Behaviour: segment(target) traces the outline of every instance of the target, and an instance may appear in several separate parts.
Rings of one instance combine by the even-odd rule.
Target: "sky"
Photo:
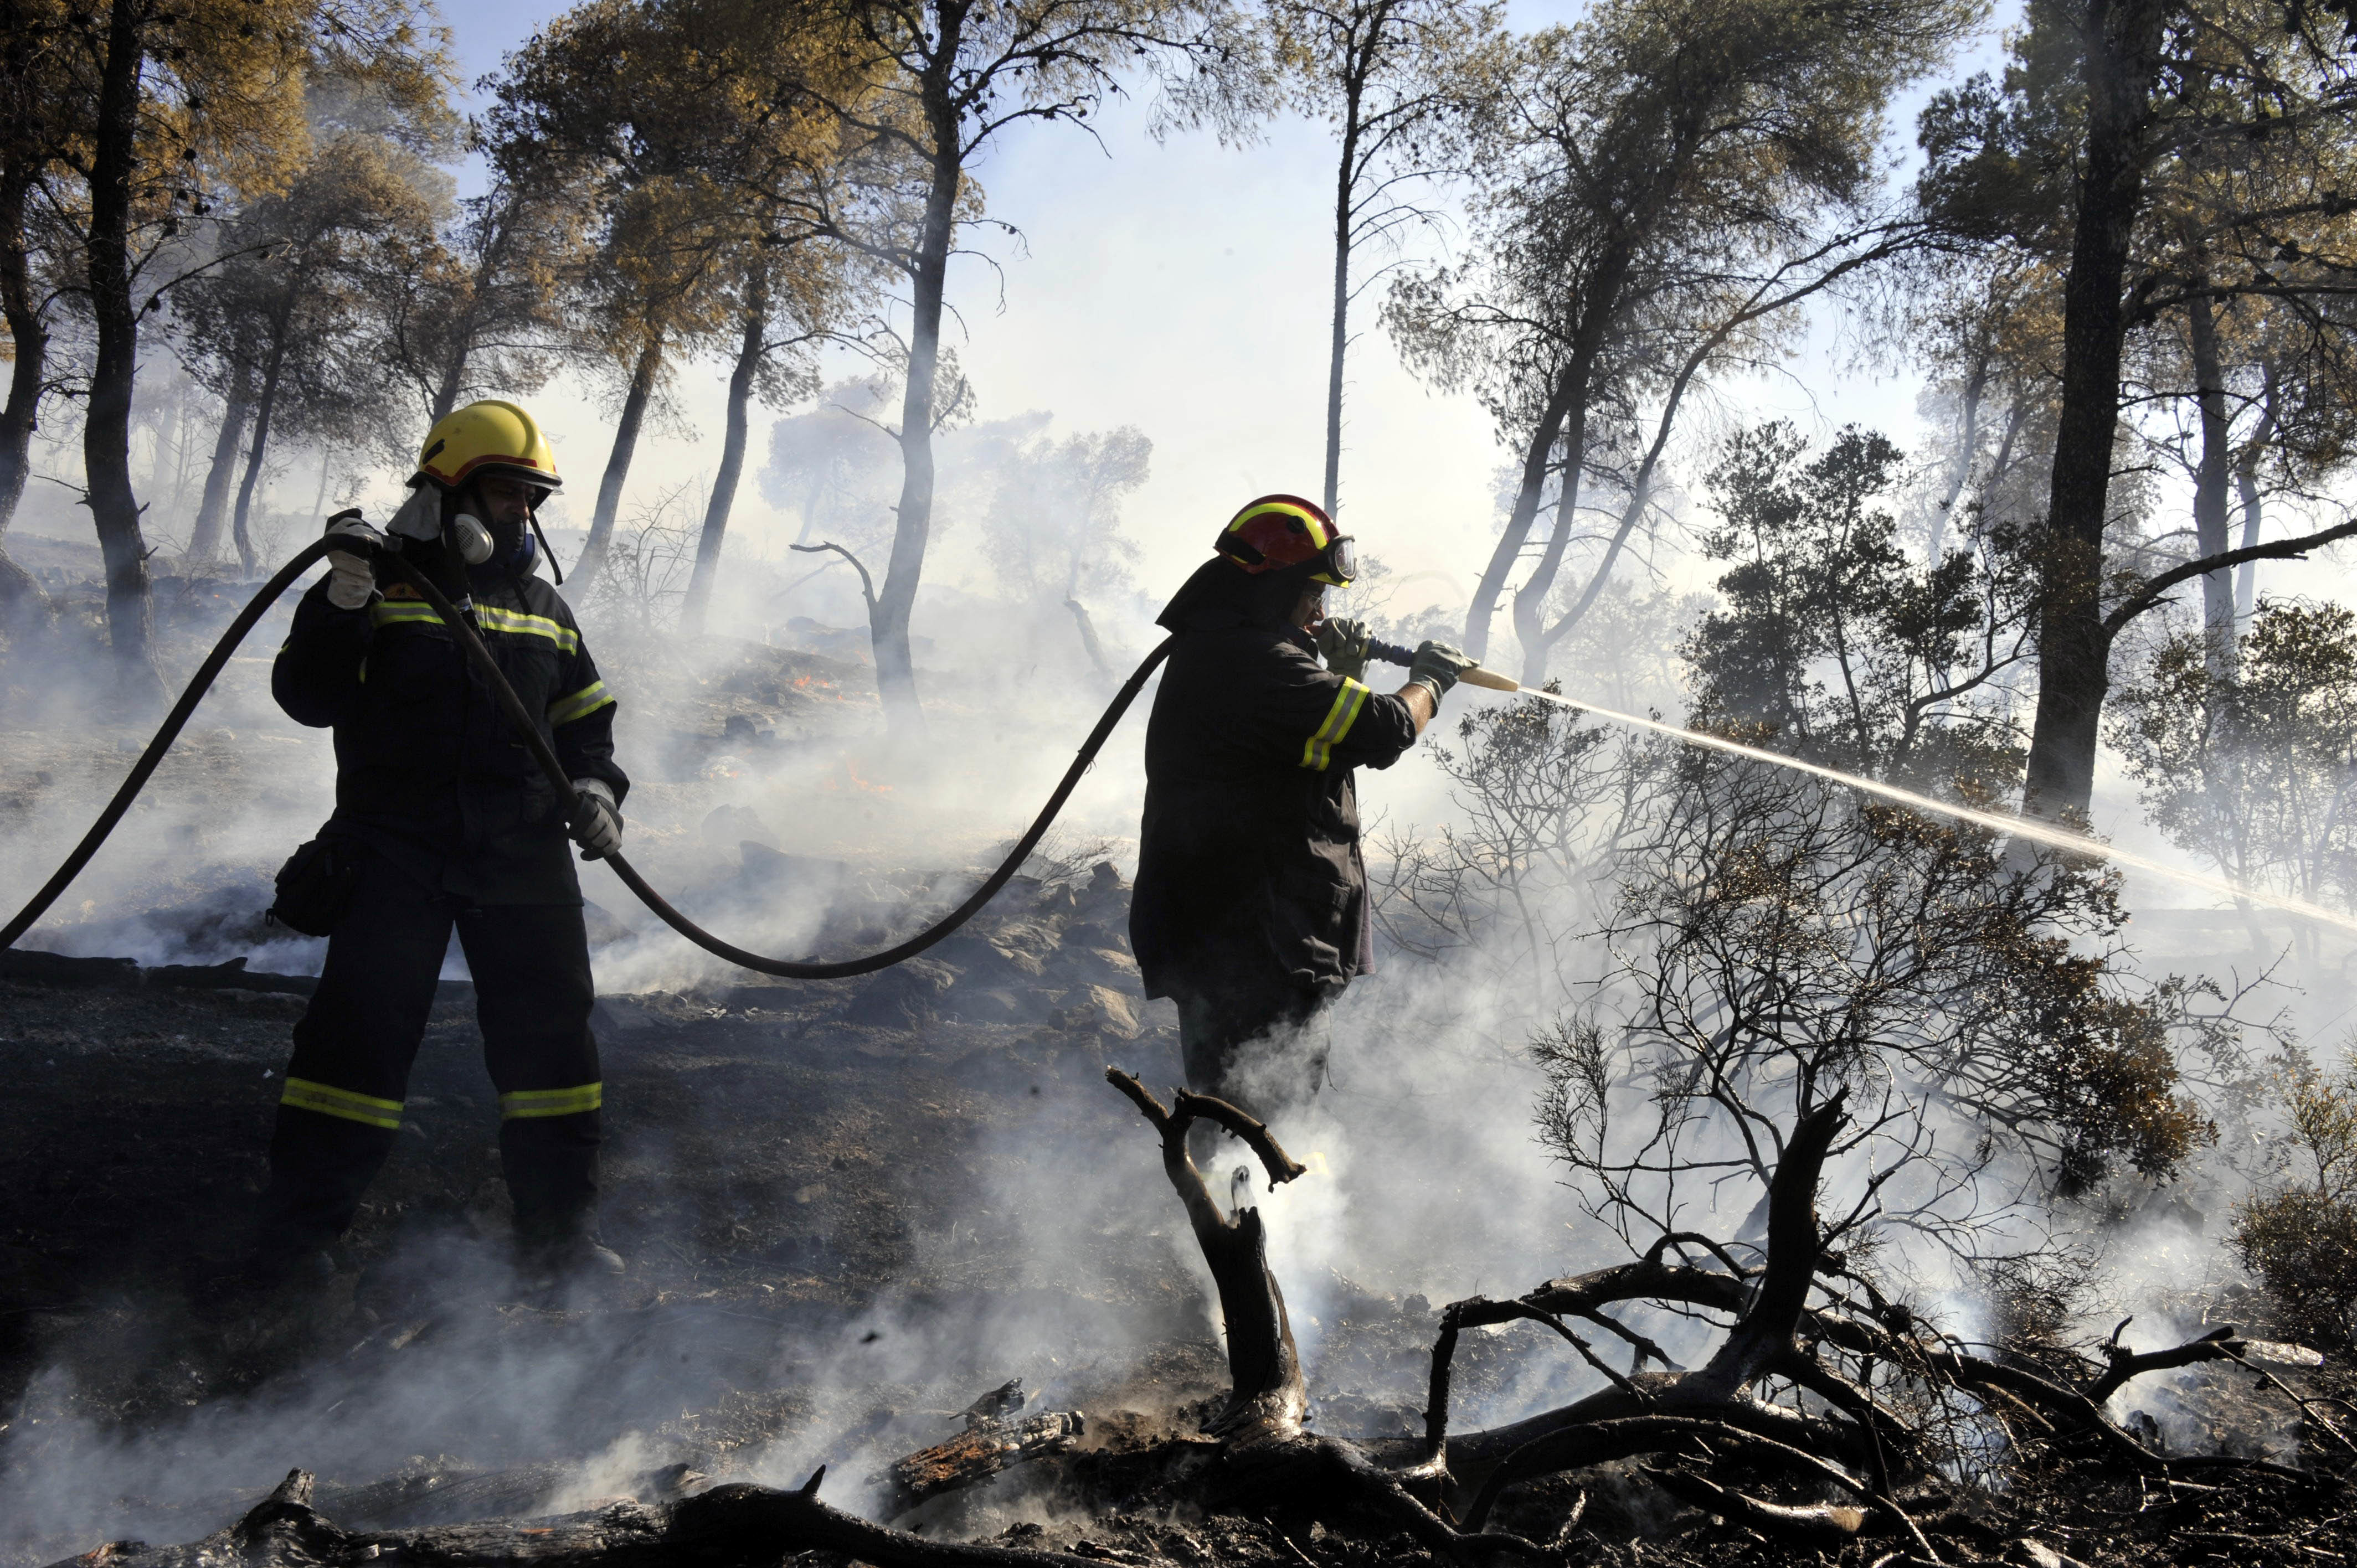
[[[1154,139],[1148,101],[1114,102],[1093,128],[1030,124],[1009,132],[978,168],[991,218],[1013,224],[1019,237],[974,236],[988,257],[963,256],[952,266],[950,332],[978,396],[977,418],[1050,411],[1058,435],[1135,424],[1154,441],[1152,476],[1125,513],[1143,552],[1137,577],[1150,598],[1200,561],[1219,526],[1243,501],[1274,490],[1316,495],[1321,484],[1334,145],[1328,127],[1290,117],[1267,124],[1258,144],[1237,149],[1201,134]],[[1349,371],[1341,489],[1345,526],[1399,578],[1420,573],[1418,592],[1460,607],[1495,535],[1494,476],[1507,456],[1472,398],[1434,393],[1403,369],[1373,316],[1379,289],[1362,300]],[[1819,323],[1786,374],[1727,391],[1746,416],[1784,415],[1822,432],[1853,420],[1910,439],[1917,381],[1902,369],[1861,369],[1836,333]],[[675,425],[641,441],[630,494],[643,499],[716,466],[725,374],[706,365],[679,378]],[[488,0],[445,12],[464,81],[476,81],[560,5]],[[568,471],[592,479],[605,460],[611,410],[587,388],[557,386],[533,398]],[[777,554],[793,531],[749,481],[740,492],[730,546]],[[1516,5],[1510,19],[1523,28],[1576,17],[1577,4]],[[1910,149],[1919,91],[1892,114],[1894,159]],[[1993,24],[1957,74],[1995,63],[1999,34]],[[748,481],[764,459],[767,427],[759,424]],[[959,548],[952,516],[944,552]]]

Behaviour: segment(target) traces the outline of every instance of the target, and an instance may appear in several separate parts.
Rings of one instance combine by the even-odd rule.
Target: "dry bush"
[[[2283,1076],[2289,1149],[2283,1182],[2262,1190],[2237,1208],[2231,1242],[2243,1263],[2264,1283],[2297,1332],[2339,1342],[2352,1335],[2352,1305],[2357,1305],[2357,1060],[2332,1077],[2295,1058]]]

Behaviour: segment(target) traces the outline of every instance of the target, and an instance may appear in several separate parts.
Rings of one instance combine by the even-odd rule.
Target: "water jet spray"
[[[2171,865],[2032,818],[1977,810],[1760,747],[1527,685],[1478,666],[1458,675],[1460,683],[1529,697],[1694,746],[1809,775],[1861,792],[2009,836],[2107,861],[2217,894],[2266,906],[2357,935],[2357,919],[2320,906],[2186,867]],[[1414,651],[1377,640],[1369,642],[1369,657],[1403,666],[1413,664]]]

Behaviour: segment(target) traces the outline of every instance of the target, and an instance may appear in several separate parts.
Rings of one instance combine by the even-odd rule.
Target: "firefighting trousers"
[[[478,1019],[500,1114],[499,1147],[520,1242],[555,1244],[593,1230],[602,1084],[589,1016],[595,999],[582,910],[577,905],[468,908],[425,887],[375,851],[364,855],[348,909],[330,937],[319,985],[293,1033],[294,1042],[270,1149],[270,1179],[261,1204],[259,1250],[282,1253],[322,1247],[347,1230],[398,1133],[410,1070],[428,1020],[440,969],[454,925],[475,982]]]
[[[1325,1015],[1342,988],[1302,988],[1282,983],[1236,983],[1172,990],[1178,1014],[1181,1057],[1189,1089],[1232,1103],[1265,1121],[1288,1107],[1307,1103],[1323,1085],[1330,1046]]]

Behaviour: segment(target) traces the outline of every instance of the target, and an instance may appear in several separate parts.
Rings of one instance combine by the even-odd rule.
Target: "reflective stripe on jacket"
[[[336,810],[325,832],[366,839],[429,885],[477,905],[579,903],[580,894],[560,799],[436,613],[419,598],[379,596],[361,610],[342,610],[327,602],[324,581],[303,597],[273,669],[273,696],[297,723],[333,729],[338,768]],[[612,758],[616,698],[600,678],[568,605],[540,577],[475,579],[471,618],[496,660],[573,779],[603,779],[622,800],[630,781]]]
[[[1217,990],[1274,994],[1338,989],[1372,963],[1365,882],[1353,778],[1355,767],[1387,768],[1415,744],[1415,725],[1406,703],[1324,669],[1308,634],[1292,628],[1234,627],[1178,633],[1155,702],[1145,747],[1147,785],[1130,925],[1148,996]]]

